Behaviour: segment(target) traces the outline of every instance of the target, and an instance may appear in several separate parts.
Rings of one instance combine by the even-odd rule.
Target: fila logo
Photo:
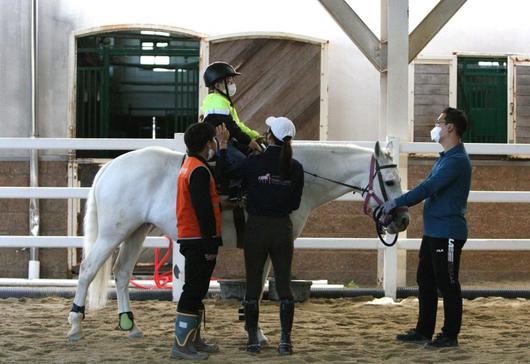
[[[444,249],[436,249],[436,253],[443,253],[444,251]]]

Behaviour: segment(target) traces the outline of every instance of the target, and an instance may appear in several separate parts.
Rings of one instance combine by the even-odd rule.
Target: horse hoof
[[[76,333],[70,334],[69,332],[68,336],[67,336],[69,341],[74,342],[78,341],[82,338],[81,333]]]
[[[69,341],[77,341],[81,339],[82,335],[81,326],[82,314],[80,313],[70,312],[69,314],[68,321],[71,326],[72,326],[70,330],[67,335]]]
[[[131,339],[136,339],[143,338],[144,336],[142,332],[136,327],[136,324],[128,333],[128,338]]]
[[[262,347],[267,346],[268,346],[269,342],[268,338],[265,336],[261,328],[258,328],[258,338],[259,342]]]

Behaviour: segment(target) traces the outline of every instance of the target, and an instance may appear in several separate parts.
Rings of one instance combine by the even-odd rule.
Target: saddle
[[[245,212],[246,202],[246,196],[244,196],[238,200],[230,200],[227,195],[221,195],[220,200],[221,210],[223,211],[232,210],[234,225],[236,231],[237,241],[237,248],[243,249],[244,245],[244,234],[246,222]]]

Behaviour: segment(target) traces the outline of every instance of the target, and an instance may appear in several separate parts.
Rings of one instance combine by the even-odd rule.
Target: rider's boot
[[[215,344],[210,344],[206,343],[202,337],[201,339],[201,323],[205,321],[205,312],[204,308],[199,310],[199,319],[195,333],[192,343],[196,350],[200,352],[210,353],[214,353],[219,351],[219,346]]]
[[[198,352],[192,343],[199,320],[199,315],[177,312],[177,315],[175,325],[175,336],[172,349],[171,357],[177,359],[204,360],[208,358],[208,354],[200,352]]]
[[[280,304],[280,313],[281,331],[281,335],[280,342],[278,347],[278,351],[280,355],[292,355],[291,334],[294,316],[294,300],[282,300]]]
[[[250,300],[244,302],[245,320],[245,328],[247,331],[248,335],[247,352],[253,354],[260,353],[261,347],[258,336],[259,305],[256,300]]]
[[[242,197],[242,190],[241,181],[237,180],[231,180],[230,183],[228,190],[228,200],[234,202],[240,201]]]

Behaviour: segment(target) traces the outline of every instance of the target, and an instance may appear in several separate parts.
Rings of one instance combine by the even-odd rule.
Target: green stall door
[[[175,132],[184,132],[189,125],[198,121],[199,64],[200,44],[198,39],[182,35],[150,30],[136,30],[96,34],[77,39],[77,73],[76,136],[80,138],[152,138],[154,120],[157,138],[173,138]],[[77,157],[115,157],[124,151],[77,151]]]
[[[507,58],[482,58],[460,57],[458,61],[458,108],[466,111],[470,121],[470,126],[464,136],[464,142],[487,143],[507,143]]]

